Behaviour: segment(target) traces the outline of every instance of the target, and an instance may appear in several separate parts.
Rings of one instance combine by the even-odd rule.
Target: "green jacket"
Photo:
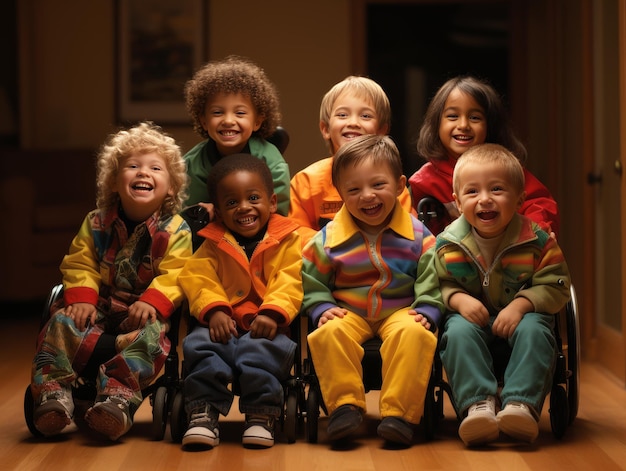
[[[516,214],[507,229],[490,267],[485,268],[482,256],[473,237],[471,227],[463,215],[449,225],[437,238],[435,264],[440,281],[444,303],[449,310],[449,298],[457,292],[464,292],[482,301],[493,317],[515,298],[522,296],[532,302],[537,313],[556,313],[564,307],[570,297],[570,275],[562,252],[556,241],[525,216]]]
[[[187,170],[190,180],[188,191],[189,195],[184,206],[190,206],[202,202],[208,202],[207,178],[213,166],[221,158],[213,141],[205,140],[195,146],[184,155],[187,165]],[[274,190],[277,195],[278,205],[278,213],[284,216],[288,215],[290,196],[290,175],[288,165],[277,148],[269,142],[253,135],[249,140],[247,145],[241,153],[249,153],[265,161],[271,171],[274,183]]]

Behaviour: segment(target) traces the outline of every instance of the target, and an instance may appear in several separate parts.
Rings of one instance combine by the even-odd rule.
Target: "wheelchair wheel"
[[[306,401],[306,414],[307,436],[307,441],[310,443],[317,443],[318,437],[318,421],[320,413],[320,407],[319,392],[312,384],[309,389]]]
[[[41,438],[45,436],[35,427],[34,420],[34,399],[32,394],[31,385],[28,385],[25,392],[24,399],[24,411],[25,421],[28,428],[32,435],[37,438]]]
[[[170,430],[172,441],[176,443],[180,443],[186,431],[187,423],[184,402],[184,398],[182,390],[178,390],[175,395],[172,404],[172,408],[170,416]]]
[[[162,440],[164,436],[167,423],[168,411],[168,392],[166,387],[161,386],[156,389],[151,399],[152,405],[152,415],[153,419],[152,423],[151,434],[153,440],[158,441]]]
[[[557,385],[552,390],[550,396],[550,418],[551,428],[554,436],[558,439],[562,438],[569,423],[569,413],[568,396],[563,386]]]
[[[423,416],[421,421],[423,430],[424,439],[427,441],[433,440],[437,426],[438,416],[438,406],[436,398],[437,392],[436,387],[431,379],[425,399]]]
[[[297,425],[298,405],[298,392],[296,388],[290,388],[288,392],[285,415],[284,428],[287,438],[288,443],[294,443],[296,440]]]
[[[569,408],[568,424],[571,424],[577,415],[579,406],[580,376],[579,372],[580,364],[580,354],[579,343],[580,333],[578,315],[578,307],[576,294],[573,285],[570,288],[571,297],[566,308],[568,355],[567,354],[568,364],[567,397]]]

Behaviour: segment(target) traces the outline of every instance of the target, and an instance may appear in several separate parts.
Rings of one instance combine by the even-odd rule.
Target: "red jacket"
[[[440,220],[432,221],[427,225],[433,234],[439,234],[444,227],[458,217],[459,213],[453,199],[452,177],[456,160],[451,159],[447,161],[432,161],[425,164],[409,178],[409,184],[412,196],[413,205],[415,209],[421,199],[428,196],[433,197],[442,203],[449,213]],[[533,175],[524,168],[526,199],[518,212],[528,217],[535,222],[548,233],[553,232],[558,236],[560,222],[557,204],[547,188]]]

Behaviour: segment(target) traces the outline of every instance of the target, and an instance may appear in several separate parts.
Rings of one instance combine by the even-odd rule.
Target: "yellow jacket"
[[[240,330],[249,331],[251,323],[258,314],[266,310],[281,317],[277,320],[279,327],[287,327],[299,312],[303,295],[301,269],[302,264],[301,241],[296,230],[298,226],[283,216],[272,214],[264,237],[257,246],[250,260],[231,233],[220,222],[212,222],[197,233],[206,239],[187,262],[178,279],[179,283],[187,297],[191,314],[204,324],[207,312],[219,309],[231,315]]]

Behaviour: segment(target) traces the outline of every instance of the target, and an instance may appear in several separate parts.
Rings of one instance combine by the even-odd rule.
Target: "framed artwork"
[[[131,124],[144,120],[153,121],[157,124],[180,124],[189,122],[184,101],[184,84],[205,61],[206,26],[205,0],[117,0],[115,9],[116,21],[116,114],[118,123]]]

